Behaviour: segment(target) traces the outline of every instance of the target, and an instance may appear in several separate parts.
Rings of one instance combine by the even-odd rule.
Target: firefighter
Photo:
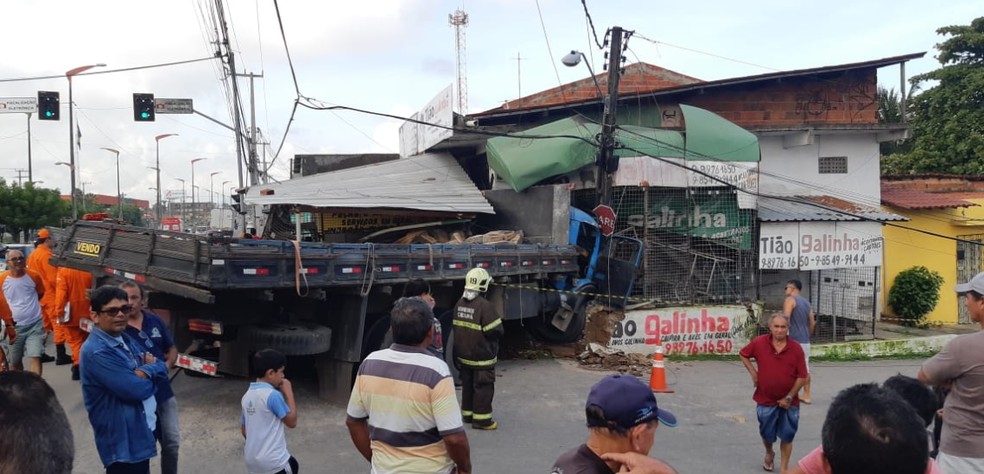
[[[48,229],[42,229],[38,232],[35,244],[35,249],[27,259],[27,267],[41,276],[45,287],[45,294],[41,300],[42,311],[45,331],[53,334],[56,351],[56,358],[52,358],[46,354],[42,353],[42,362],[47,362],[54,359],[57,365],[65,365],[73,362],[64,349],[66,340],[63,327],[55,323],[58,316],[54,308],[56,303],[56,276],[57,268],[49,263],[53,249],[57,246],[57,242],[51,238]]]
[[[56,323],[62,325],[67,343],[71,350],[72,363],[71,374],[72,380],[79,380],[79,360],[82,346],[89,334],[79,325],[82,319],[88,319],[90,315],[90,304],[88,294],[93,285],[93,277],[91,273],[66,267],[59,267],[57,271],[56,284],[56,313],[59,317]]]
[[[496,309],[485,297],[491,281],[489,273],[484,268],[474,268],[466,274],[464,290],[462,297],[455,306],[453,323],[455,335],[454,352],[454,361],[459,369],[462,386],[462,418],[465,423],[470,423],[474,429],[495,430],[498,424],[492,419],[492,402],[494,393],[495,371],[498,349],[498,342],[504,332],[501,316]]]

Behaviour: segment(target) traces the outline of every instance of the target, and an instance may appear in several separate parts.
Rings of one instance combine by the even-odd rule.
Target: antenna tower
[[[464,116],[467,112],[467,79],[465,55],[466,46],[465,35],[465,28],[468,24],[468,14],[462,10],[457,10],[449,16],[449,24],[455,28],[456,50],[457,80],[458,112]]]

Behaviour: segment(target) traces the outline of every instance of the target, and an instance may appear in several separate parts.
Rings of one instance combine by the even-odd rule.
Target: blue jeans
[[[178,415],[178,409],[175,397],[172,397],[164,401],[159,402],[157,406],[158,428],[158,439],[161,446],[161,470],[162,474],[176,474],[178,471],[178,456],[180,437],[180,433]]]

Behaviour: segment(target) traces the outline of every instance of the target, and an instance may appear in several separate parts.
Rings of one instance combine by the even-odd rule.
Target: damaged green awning
[[[544,179],[565,174],[595,163],[598,147],[596,137],[601,133],[601,125],[579,117],[570,117],[526,130],[508,137],[496,137],[488,140],[486,146],[489,167],[516,191],[521,191]],[[727,161],[759,161],[758,141],[755,135],[712,113],[695,107],[681,105],[686,125],[686,132],[625,125],[616,130],[616,157],[648,156],[695,159],[717,159]]]

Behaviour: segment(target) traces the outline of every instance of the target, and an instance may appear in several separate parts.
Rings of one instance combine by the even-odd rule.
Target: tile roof
[[[831,196],[822,195],[818,196],[758,197],[758,219],[763,222],[827,221],[864,221],[869,220],[882,222],[889,221],[904,221],[909,220],[902,216],[884,211],[878,208],[855,203]]]
[[[883,186],[881,192],[881,200],[883,204],[903,209],[939,209],[977,206],[977,204],[960,199],[969,193],[961,193],[961,196],[957,196],[950,193],[931,193],[910,189],[894,189]],[[977,193],[979,198],[984,198],[984,193]]]

